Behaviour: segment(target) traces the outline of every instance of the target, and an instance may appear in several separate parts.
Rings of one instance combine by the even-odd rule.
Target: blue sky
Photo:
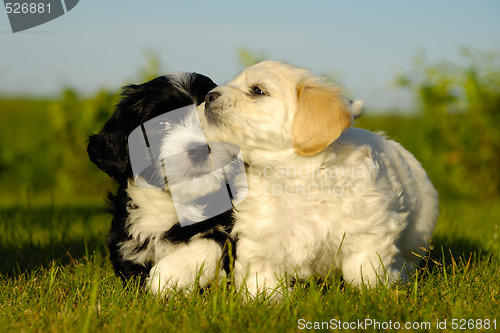
[[[318,73],[334,73],[351,96],[364,99],[368,110],[403,109],[411,107],[411,99],[409,95],[392,87],[391,83],[398,72],[409,71],[416,54],[424,52],[430,62],[449,61],[460,61],[460,49],[465,46],[478,50],[500,50],[500,0],[464,0],[375,1],[363,0],[341,1],[224,1],[155,1],[82,0],[74,9],[59,18],[33,29],[12,34],[6,12],[0,12],[0,95],[21,94],[56,95],[63,86],[71,86],[84,93],[91,93],[102,87],[114,89],[136,80],[140,68],[145,64],[145,50],[155,50],[160,56],[166,73],[179,70],[199,72],[209,76],[219,84],[229,80],[241,70],[236,51],[242,47],[258,52],[265,52],[271,60],[282,60]]]

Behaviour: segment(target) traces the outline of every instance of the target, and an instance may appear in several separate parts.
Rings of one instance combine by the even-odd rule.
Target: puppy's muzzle
[[[216,123],[218,122],[218,118],[216,102],[219,98],[221,95],[221,93],[213,91],[207,94],[205,98],[205,116],[209,122],[210,123]]]
[[[206,95],[205,100],[205,105],[211,105],[209,104],[217,100],[221,95],[219,92],[210,92]]]
[[[194,143],[191,144],[187,146],[187,154],[190,160],[194,163],[201,164],[199,163],[204,163],[208,159],[210,152],[210,147],[207,145],[202,145]]]

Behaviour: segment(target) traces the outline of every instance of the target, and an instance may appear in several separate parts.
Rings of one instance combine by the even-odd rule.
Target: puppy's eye
[[[267,95],[267,92],[262,88],[256,85],[256,86],[251,87],[250,91],[252,95],[258,96]]]
[[[168,130],[172,128],[172,125],[168,122],[164,120],[158,120],[152,124],[152,129],[156,131],[164,131]]]

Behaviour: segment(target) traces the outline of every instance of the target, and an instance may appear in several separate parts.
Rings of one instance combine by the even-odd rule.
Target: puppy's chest
[[[322,180],[314,175],[299,177],[290,177],[278,176],[276,177],[248,174],[248,187],[249,189],[247,197],[237,208],[242,215],[247,215],[243,218],[250,218],[254,220],[254,226],[261,226],[267,229],[269,225],[278,226],[283,226],[285,229],[306,227],[311,227],[320,222],[328,215],[328,207],[333,199],[329,197],[328,204],[324,199],[323,187]]]
[[[127,221],[128,232],[134,239],[142,241],[152,238],[159,238],[175,224],[178,220],[177,213],[170,194],[158,190],[142,189],[137,187],[133,187],[128,190],[130,199],[128,211],[129,215]]]

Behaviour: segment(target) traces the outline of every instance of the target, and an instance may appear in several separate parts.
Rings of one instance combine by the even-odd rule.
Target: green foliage
[[[49,106],[48,111],[48,119],[54,141],[47,145],[53,160],[59,162],[53,166],[53,171],[56,177],[55,187],[66,193],[70,193],[78,189],[90,191],[94,187],[100,187],[92,180],[104,181],[100,171],[90,166],[86,150],[87,140],[89,133],[97,133],[110,115],[118,99],[117,94],[102,90],[90,98],[82,98],[75,90],[67,89],[62,92],[60,99]]]
[[[0,100],[0,107],[3,111],[0,115],[3,129],[0,135],[0,180],[2,188],[10,190],[0,192],[0,198],[3,203],[12,204],[19,203],[26,195],[53,199],[53,195],[57,194],[59,199],[67,202],[69,197],[73,199],[77,197],[90,197],[103,192],[103,184],[110,184],[108,177],[91,164],[86,153],[87,138],[90,133],[99,131],[103,124],[109,116],[117,99],[117,95],[104,90],[87,99],[81,96],[74,90],[65,88],[59,99],[51,101],[9,100]]]
[[[46,126],[46,109],[50,102],[45,100],[32,100],[12,99],[10,100],[0,100],[0,189],[0,195],[16,196],[18,188],[27,186],[41,188],[49,186],[54,180],[50,167],[45,163],[51,160],[43,153],[46,149],[44,142],[50,135],[50,129]]]
[[[244,68],[249,67],[260,62],[267,60],[268,56],[266,52],[262,51],[256,52],[257,51],[252,51],[246,48],[239,48],[237,52],[238,60],[243,69]]]
[[[161,75],[166,74],[164,68],[159,51],[152,49],[146,49],[143,53],[145,59],[144,66],[140,68],[138,77],[135,83],[140,83],[148,81],[153,79]]]
[[[475,196],[481,198],[490,198],[500,195],[500,132],[497,127],[500,122],[500,54],[491,52],[477,53],[465,49],[462,53],[466,65],[447,62],[429,64],[422,56],[417,59],[414,71],[398,78],[397,83],[401,86],[416,92],[423,120],[420,129],[416,129],[414,133],[423,137],[423,145],[432,147],[432,151],[428,151],[424,158],[433,161],[434,170],[429,172],[435,174],[440,187],[450,194]]]

